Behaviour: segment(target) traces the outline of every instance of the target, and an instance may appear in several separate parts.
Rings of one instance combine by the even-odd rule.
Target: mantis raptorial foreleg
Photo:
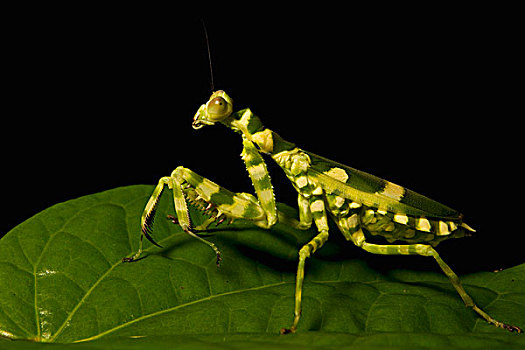
[[[198,231],[204,230],[213,222],[233,221],[237,219],[249,220],[256,225],[263,228],[269,228],[279,221],[295,228],[302,229],[309,229],[308,215],[300,214],[301,221],[289,217],[276,209],[272,194],[270,201],[268,196],[264,195],[265,187],[269,181],[265,179],[265,172],[250,171],[257,180],[260,186],[255,186],[257,192],[262,193],[261,202],[253,195],[246,193],[234,193],[184,167],[177,167],[169,177],[164,177],[160,179],[149,200],[142,215],[141,221],[142,233],[137,253],[132,257],[122,260],[128,262],[138,259],[143,252],[142,237],[144,236],[154,244],[160,247],[152,238],[149,233],[151,229],[159,200],[166,186],[172,191],[175,210],[177,217],[169,217],[183,229],[189,235],[210,246],[217,255],[217,264],[220,260],[220,252],[214,244],[198,236]],[[200,225],[195,227],[192,224],[188,208],[188,202],[213,216]],[[249,169],[257,161],[256,157],[244,157]],[[242,153],[249,155],[250,151]]]
[[[165,177],[161,178],[147,204],[141,218],[141,222],[142,234],[139,243],[139,248],[136,254],[132,257],[123,259],[123,261],[128,262],[138,259],[143,251],[143,235],[154,244],[160,247],[151,237],[149,233],[151,229],[155,215],[157,204],[166,185],[173,193],[173,197],[175,209],[178,218],[178,222],[182,229],[189,235],[197,239],[211,247],[217,255],[217,265],[221,259],[220,252],[214,244],[203,239],[195,234],[192,227],[188,209],[182,186],[185,179],[179,175],[184,168],[179,167],[174,171],[170,177]]]
[[[245,138],[243,138],[243,149],[241,156],[245,164],[253,185],[261,207],[266,215],[267,222],[269,227],[273,226],[277,221],[277,212],[275,198],[271,181],[265,162],[261,155],[253,143]]]

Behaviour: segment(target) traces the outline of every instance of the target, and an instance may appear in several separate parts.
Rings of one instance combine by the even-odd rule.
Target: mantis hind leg
[[[524,332],[518,327],[506,324],[493,318],[475,304],[472,298],[467,293],[460,282],[459,278],[445,262],[441,258],[437,252],[432,246],[424,244],[392,245],[384,245],[372,244],[365,241],[363,232],[360,230],[352,235],[354,243],[363,249],[371,253],[386,255],[414,255],[429,256],[434,258],[443,272],[448,278],[467,307],[471,308],[479,315],[489,323],[501,328],[506,329],[512,332],[515,331],[518,333]]]

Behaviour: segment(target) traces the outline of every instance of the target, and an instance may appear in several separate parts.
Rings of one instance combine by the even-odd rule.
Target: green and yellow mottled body
[[[264,127],[260,120],[248,108],[234,113],[232,99],[222,90],[213,93],[208,102],[200,107],[194,118],[193,125],[195,129],[220,122],[242,136],[243,150],[241,155],[255,189],[256,197],[246,193],[233,193],[185,168],[179,167],[172,172],[171,176],[161,178],[146,206],[142,219],[142,235],[156,244],[150,236],[156,206],[165,186],[172,190],[177,218],[172,218],[185,232],[207,244],[216,252],[218,265],[221,255],[216,246],[198,236],[196,231],[203,231],[214,221],[242,219],[249,220],[259,227],[269,228],[281,221],[300,229],[307,229],[314,223],[318,231],[317,235],[299,250],[299,258],[296,281],[294,320],[291,328],[282,328],[281,333],[295,332],[301,315],[302,289],[306,260],[327,241],[329,234],[329,217],[335,222],[345,239],[371,253],[389,255],[417,255],[433,257],[465,303],[491,324],[512,331],[523,332],[520,328],[497,321],[478,307],[462,286],[458,277],[440,257],[434,247],[443,240],[470,235],[474,230],[462,221],[462,214],[442,204],[393,183],[300,149],[271,130]],[[267,154],[281,167],[298,193],[299,220],[285,216],[277,210],[272,184],[262,154]],[[188,212],[188,202],[204,210],[211,211],[211,219],[197,227],[193,227]],[[133,257],[123,259],[129,261],[137,260],[142,251],[142,243],[139,250]],[[379,239],[384,240],[379,244],[370,242]]]

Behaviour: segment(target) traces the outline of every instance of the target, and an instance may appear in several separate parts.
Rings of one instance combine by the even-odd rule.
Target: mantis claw
[[[226,217],[227,216],[224,216],[222,217],[217,221],[216,226],[220,225],[221,223],[225,221]]]
[[[280,333],[282,335],[288,334],[295,333],[295,328],[293,327],[289,328],[281,328]]]
[[[177,224],[179,223],[177,217],[174,216],[170,214],[168,214],[166,218],[172,222],[173,224]]]
[[[523,333],[523,330],[520,328],[516,326],[504,324],[503,323],[502,328],[503,328],[511,332],[515,332],[519,334],[519,333]]]
[[[155,242],[151,236],[149,234],[147,230],[143,230],[143,233],[144,235],[151,243],[160,248],[164,248],[162,246]]]

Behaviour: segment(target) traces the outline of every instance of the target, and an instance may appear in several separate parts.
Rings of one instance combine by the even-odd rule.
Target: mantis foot
[[[282,335],[293,333],[295,333],[295,328],[293,327],[289,328],[281,328],[280,333]]]
[[[503,323],[502,328],[503,328],[511,332],[515,332],[519,334],[519,333],[523,333],[523,330],[520,328],[516,326],[504,324]]]

